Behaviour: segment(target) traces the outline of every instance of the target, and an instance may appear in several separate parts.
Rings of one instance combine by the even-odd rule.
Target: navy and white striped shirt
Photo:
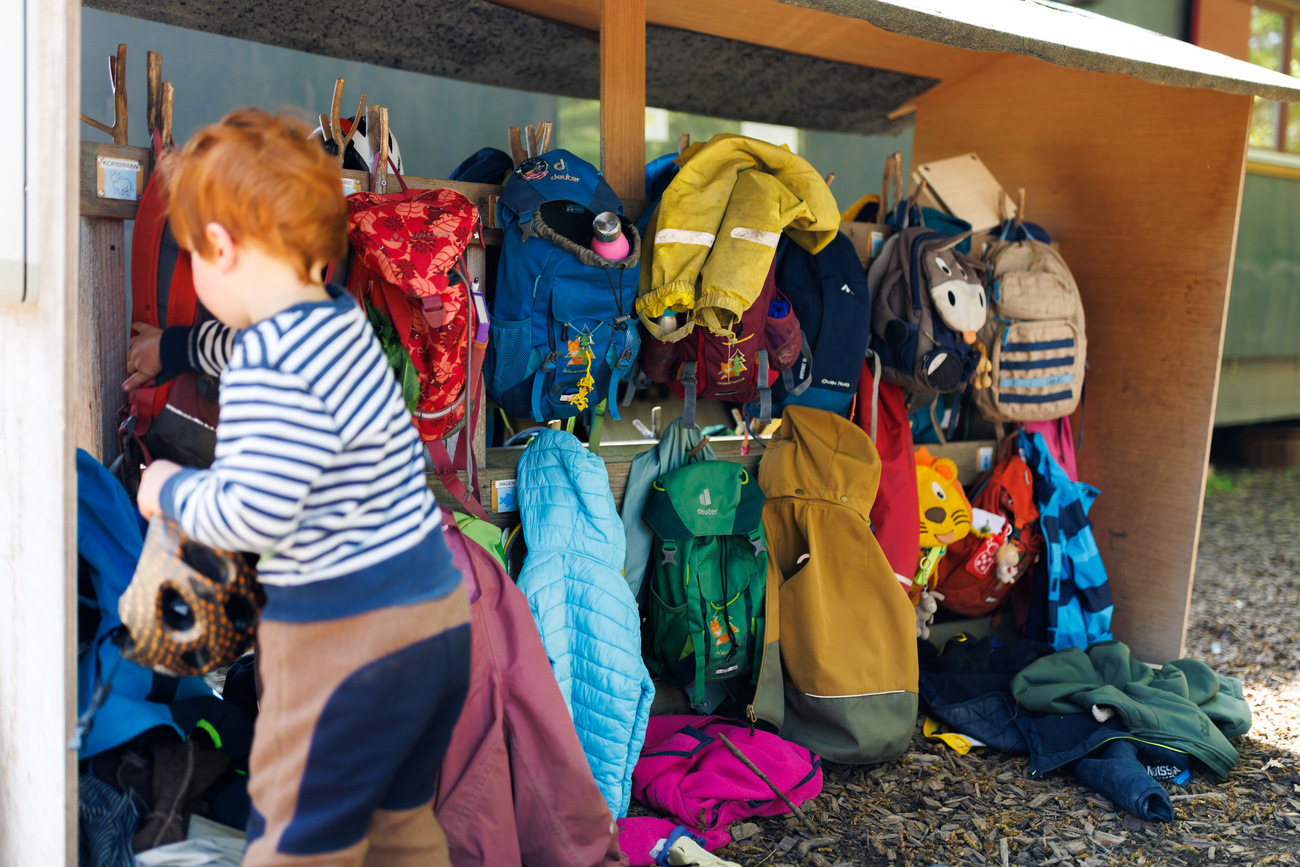
[[[185,533],[210,546],[260,553],[259,577],[269,597],[264,616],[277,620],[310,621],[350,615],[384,606],[438,598],[453,589],[458,578],[440,534],[441,514],[425,482],[423,449],[387,360],[361,309],[337,286],[329,286],[332,300],[295,305],[230,337],[228,328],[199,326],[189,341],[193,365],[211,373],[230,355],[221,375],[221,401],[215,461],[209,470],[185,470],[168,480],[160,496],[162,512],[177,521]]]

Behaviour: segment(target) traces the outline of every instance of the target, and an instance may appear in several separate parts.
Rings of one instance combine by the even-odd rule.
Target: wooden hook
[[[367,116],[367,95],[363,93],[360,100],[359,105],[348,132],[338,143],[339,152],[337,158],[338,164],[342,166],[346,150],[355,136],[361,119]],[[341,122],[335,122],[335,130],[341,129]]]
[[[523,145],[520,128],[516,126],[507,127],[509,147],[513,163],[516,167],[523,162],[528,156]]]
[[[1018,207],[1015,222],[1015,227],[1020,228],[1024,218],[1025,196],[1026,189],[1021,186],[1018,190]]]
[[[387,109],[384,107],[371,105],[367,121],[367,136],[373,161],[372,169],[372,191],[381,193],[386,192],[388,169],[388,141],[389,125]]]
[[[174,86],[168,81],[164,81],[161,86],[160,115],[160,127],[162,147],[163,151],[167,152],[174,149],[173,128]]]
[[[681,133],[678,137],[678,155],[682,154],[690,145],[690,135],[686,133]]]
[[[553,122],[547,120],[541,126],[539,153],[544,153],[549,151],[553,128]]]
[[[147,131],[152,139],[154,131],[160,127],[161,94],[161,56],[157,51],[147,51],[147,115],[146,119]]]
[[[127,44],[118,44],[116,56],[109,57],[110,83],[114,98],[114,120],[111,126],[95,120],[82,113],[80,115],[81,120],[91,126],[112,137],[114,145],[128,145],[127,119],[127,93],[124,80],[126,68]]]
[[[340,113],[345,79],[339,76],[336,80],[333,92],[329,120],[329,126],[323,128],[326,132],[327,138],[333,142],[338,152],[337,156],[340,166],[342,162],[343,152],[341,145],[343,137],[340,120]]]
[[[832,184],[836,176],[834,172],[830,172],[826,177],[825,181],[828,187]]]
[[[323,113],[318,115],[318,119],[324,142],[334,142],[334,137],[331,122],[329,115]]]

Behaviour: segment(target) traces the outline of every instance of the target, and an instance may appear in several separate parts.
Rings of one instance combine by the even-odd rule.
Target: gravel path
[[[815,836],[792,818],[759,820],[732,829],[742,837],[719,854],[748,867],[760,865],[998,865],[1077,864],[1086,867],[1109,865],[1300,865],[1300,670],[1300,475],[1293,471],[1252,471],[1212,478],[1205,509],[1186,655],[1243,680],[1254,716],[1252,731],[1236,743],[1242,759],[1226,782],[1200,772],[1186,787],[1171,786],[1178,820],[1169,824],[1143,823],[1076,782],[1070,771],[1050,773],[1042,780],[1029,780],[1026,759],[997,751],[962,757],[915,734],[910,751],[899,760],[874,767],[827,766],[825,793],[804,809],[818,829]]]

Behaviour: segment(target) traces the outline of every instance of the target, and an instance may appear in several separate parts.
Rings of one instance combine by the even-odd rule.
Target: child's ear
[[[211,255],[206,257],[215,264],[221,273],[227,273],[235,267],[238,257],[235,243],[229,231],[220,223],[214,221],[206,224],[204,231],[206,241]]]

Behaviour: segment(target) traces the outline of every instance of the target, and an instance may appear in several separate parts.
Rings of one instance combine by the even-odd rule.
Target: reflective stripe
[[[1053,358],[1024,361],[1001,361],[1001,370],[1029,370],[1073,366],[1075,359],[1074,355]]]
[[[1071,348],[1075,347],[1075,341],[1071,338],[1033,343],[1003,343],[1004,352],[1029,352]]]
[[[997,402],[1005,404],[1009,403],[1032,404],[1048,403],[1073,398],[1073,392],[1067,391],[1043,395],[1000,394]]]
[[[745,240],[764,245],[776,249],[781,234],[752,228],[735,227],[731,230],[730,237]]]
[[[712,247],[716,238],[714,234],[704,232],[674,229],[659,229],[655,234],[655,244],[668,243],[680,243]]]
[[[1034,378],[1019,378],[1009,377],[1000,379],[998,385],[999,389],[1020,388],[1035,388],[1050,387],[1071,384],[1074,379],[1073,372],[1054,376]]]

